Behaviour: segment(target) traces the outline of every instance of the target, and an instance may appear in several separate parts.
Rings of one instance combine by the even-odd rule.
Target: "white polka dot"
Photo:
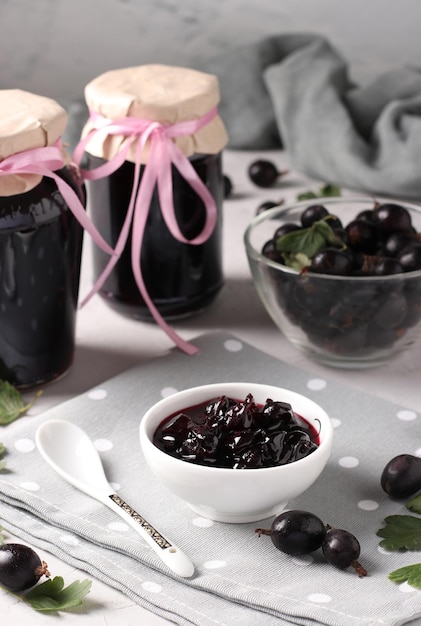
[[[328,603],[332,601],[332,597],[327,594],[319,593],[313,593],[308,596],[308,600],[312,602],[323,603]]]
[[[409,585],[407,581],[405,581],[398,586],[398,590],[401,592],[406,593],[415,592],[416,590],[416,588],[410,585]]]
[[[165,398],[177,393],[177,389],[172,387],[164,387],[163,389],[162,387],[160,394],[162,398]]]
[[[353,468],[358,466],[360,461],[356,458],[351,456],[346,456],[348,457],[342,457],[338,462],[341,467],[348,468]]]
[[[294,557],[292,557],[292,561],[297,565],[302,566],[311,565],[314,561],[314,557],[310,554],[305,554],[300,556]]]
[[[109,524],[108,523],[108,528],[111,530],[119,532],[127,532],[129,529],[128,525],[123,522],[113,522]]]
[[[207,569],[217,569],[223,567],[227,565],[226,561],[222,560],[209,560],[211,561],[206,561],[203,566]]]
[[[312,390],[317,391],[324,389],[326,387],[327,383],[325,380],[317,378],[313,378],[315,379],[310,379],[307,383],[307,387]]]
[[[24,452],[25,453],[33,451],[35,447],[33,440],[24,438],[17,440],[14,445],[16,449],[20,452]]]
[[[336,418],[331,418],[331,421],[333,428],[338,428],[342,423],[340,419]]]
[[[162,591],[162,587],[160,584],[150,581],[144,581],[141,586],[145,590],[154,593],[159,593]]]
[[[417,418],[417,414],[413,411],[409,410],[399,410],[397,414],[397,418],[402,421],[412,421],[416,419]]]
[[[230,352],[238,352],[242,350],[243,349],[243,345],[240,341],[233,339],[229,339],[224,342],[224,349]]]
[[[62,535],[58,538],[64,543],[71,546],[76,546],[80,544],[79,539],[73,535]]]
[[[362,500],[358,502],[358,507],[363,510],[368,511],[373,511],[377,509],[378,509],[379,505],[376,501],[372,500]]]
[[[28,491],[35,492],[40,490],[40,485],[37,483],[29,481],[25,482],[20,483],[20,485],[24,490]]]
[[[96,400],[101,400],[107,397],[107,391],[104,389],[97,388],[99,389],[94,389],[88,393],[88,397],[91,399]]]
[[[95,447],[97,451],[107,451],[113,448],[113,444],[110,440],[106,439],[96,439],[94,442],[94,447]]]
[[[206,528],[213,526],[214,522],[211,519],[200,517],[193,519],[192,522],[195,526],[199,527]]]

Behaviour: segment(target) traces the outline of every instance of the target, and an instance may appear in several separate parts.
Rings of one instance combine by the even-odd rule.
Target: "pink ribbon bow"
[[[34,174],[43,177],[48,177],[54,180],[67,205],[84,229],[88,231],[100,248],[110,255],[114,255],[114,251],[102,237],[88,216],[82,203],[79,197],[71,186],[56,173],[66,165],[63,158],[61,140],[59,139],[54,145],[26,150],[7,157],[0,161],[0,176],[6,176],[24,174]]]
[[[81,170],[83,179],[94,180],[107,176],[118,169],[124,163],[132,143],[136,143],[133,186],[126,216],[113,253],[104,270],[89,293],[83,301],[82,306],[99,290],[120,258],[126,244],[132,224],[132,242],[131,253],[132,269],[138,288],[154,319],[180,349],[191,355],[197,353],[198,349],[190,343],[185,341],[165,322],[149,295],[143,279],[140,262],[142,242],[152,196],[156,184],[161,210],[166,224],[173,237],[180,242],[195,245],[203,244],[213,232],[217,219],[217,209],[212,195],[197,174],[189,160],[172,140],[176,137],[192,135],[210,122],[218,114],[215,108],[200,118],[165,126],[153,121],[139,118],[126,117],[112,121],[91,111],[90,120],[93,124],[93,128],[77,146],[72,157],[76,164],[80,164],[86,146],[95,134],[118,135],[128,137],[123,146],[114,158],[93,170]],[[171,166],[173,164],[183,177],[203,200],[206,210],[206,219],[203,229],[194,239],[188,240],[183,236],[178,225],[174,210]],[[141,162],[141,157],[147,141],[149,141],[149,156],[139,185]]]

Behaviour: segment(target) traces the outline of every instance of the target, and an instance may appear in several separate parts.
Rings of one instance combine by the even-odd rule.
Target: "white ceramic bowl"
[[[140,423],[140,443],[146,461],[152,471],[170,491],[186,502],[188,506],[200,515],[216,521],[235,523],[253,522],[277,515],[285,508],[289,500],[297,497],[310,488],[324,469],[331,452],[333,437],[333,430],[330,418],[320,406],[305,396],[274,386],[241,382],[230,382],[205,385],[183,390],[159,401],[146,412]],[[318,449],[306,457],[288,464],[274,467],[254,469],[238,469],[211,467],[190,463],[166,454],[153,443],[153,436],[156,429],[163,420],[174,413],[223,395],[237,399],[245,399],[248,393],[252,394],[256,403],[264,404],[267,398],[290,403],[294,412],[299,414],[319,432],[320,443]]]

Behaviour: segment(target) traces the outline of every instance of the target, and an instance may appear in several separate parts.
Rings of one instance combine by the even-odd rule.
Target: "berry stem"
[[[41,565],[36,567],[34,571],[35,575],[40,577],[44,575],[47,577],[50,577],[50,572],[49,572],[47,563],[43,560]]]
[[[272,533],[271,529],[256,528],[255,531],[256,535],[257,533],[259,537],[262,535],[269,535],[269,537]]]
[[[351,565],[355,570],[357,574],[360,578],[367,576],[368,574],[367,570],[364,568],[358,560],[351,561]]]

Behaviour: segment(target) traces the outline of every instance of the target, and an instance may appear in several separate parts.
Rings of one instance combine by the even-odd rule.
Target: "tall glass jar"
[[[0,290],[0,378],[22,388],[43,384],[61,376],[70,368],[73,358],[75,339],[75,323],[79,283],[83,230],[71,212],[53,177],[58,176],[75,192],[82,204],[85,200],[81,181],[59,143],[67,121],[66,112],[53,100],[18,90],[2,90],[0,94],[0,173]],[[62,165],[49,176],[46,172],[51,163]],[[44,163],[44,148],[48,148]]]
[[[223,284],[221,240],[223,191],[222,150],[227,141],[226,132],[216,112],[193,132],[171,138],[213,198],[217,214],[215,226],[207,239],[196,246],[194,242],[205,226],[207,208],[202,198],[173,163],[171,167],[172,183],[172,198],[176,220],[183,236],[188,241],[180,241],[172,235],[164,217],[165,210],[156,185],[148,206],[141,207],[141,211],[147,211],[147,218],[143,235],[139,262],[147,292],[162,317],[168,320],[192,315],[204,309],[213,301]],[[83,138],[91,137],[85,148],[85,165],[90,171],[113,162],[118,154],[127,146],[128,136],[101,132],[103,118],[111,122],[125,119],[142,121],[168,128],[183,122],[199,121],[218,105],[219,97],[217,77],[185,68],[151,65],[108,72],[93,80],[85,89],[86,100],[91,112],[91,117],[84,129]],[[136,161],[138,156],[134,141],[121,164],[106,174],[88,182],[89,209],[94,223],[113,249],[117,244],[127,213],[135,182]],[[119,312],[143,320],[152,320],[151,311],[140,290],[133,271],[133,221],[126,244],[115,266],[101,286],[99,292],[109,305]],[[100,277],[110,259],[99,249],[94,249],[95,279]],[[148,140],[140,157],[141,163],[138,187],[142,184],[151,149]]]

